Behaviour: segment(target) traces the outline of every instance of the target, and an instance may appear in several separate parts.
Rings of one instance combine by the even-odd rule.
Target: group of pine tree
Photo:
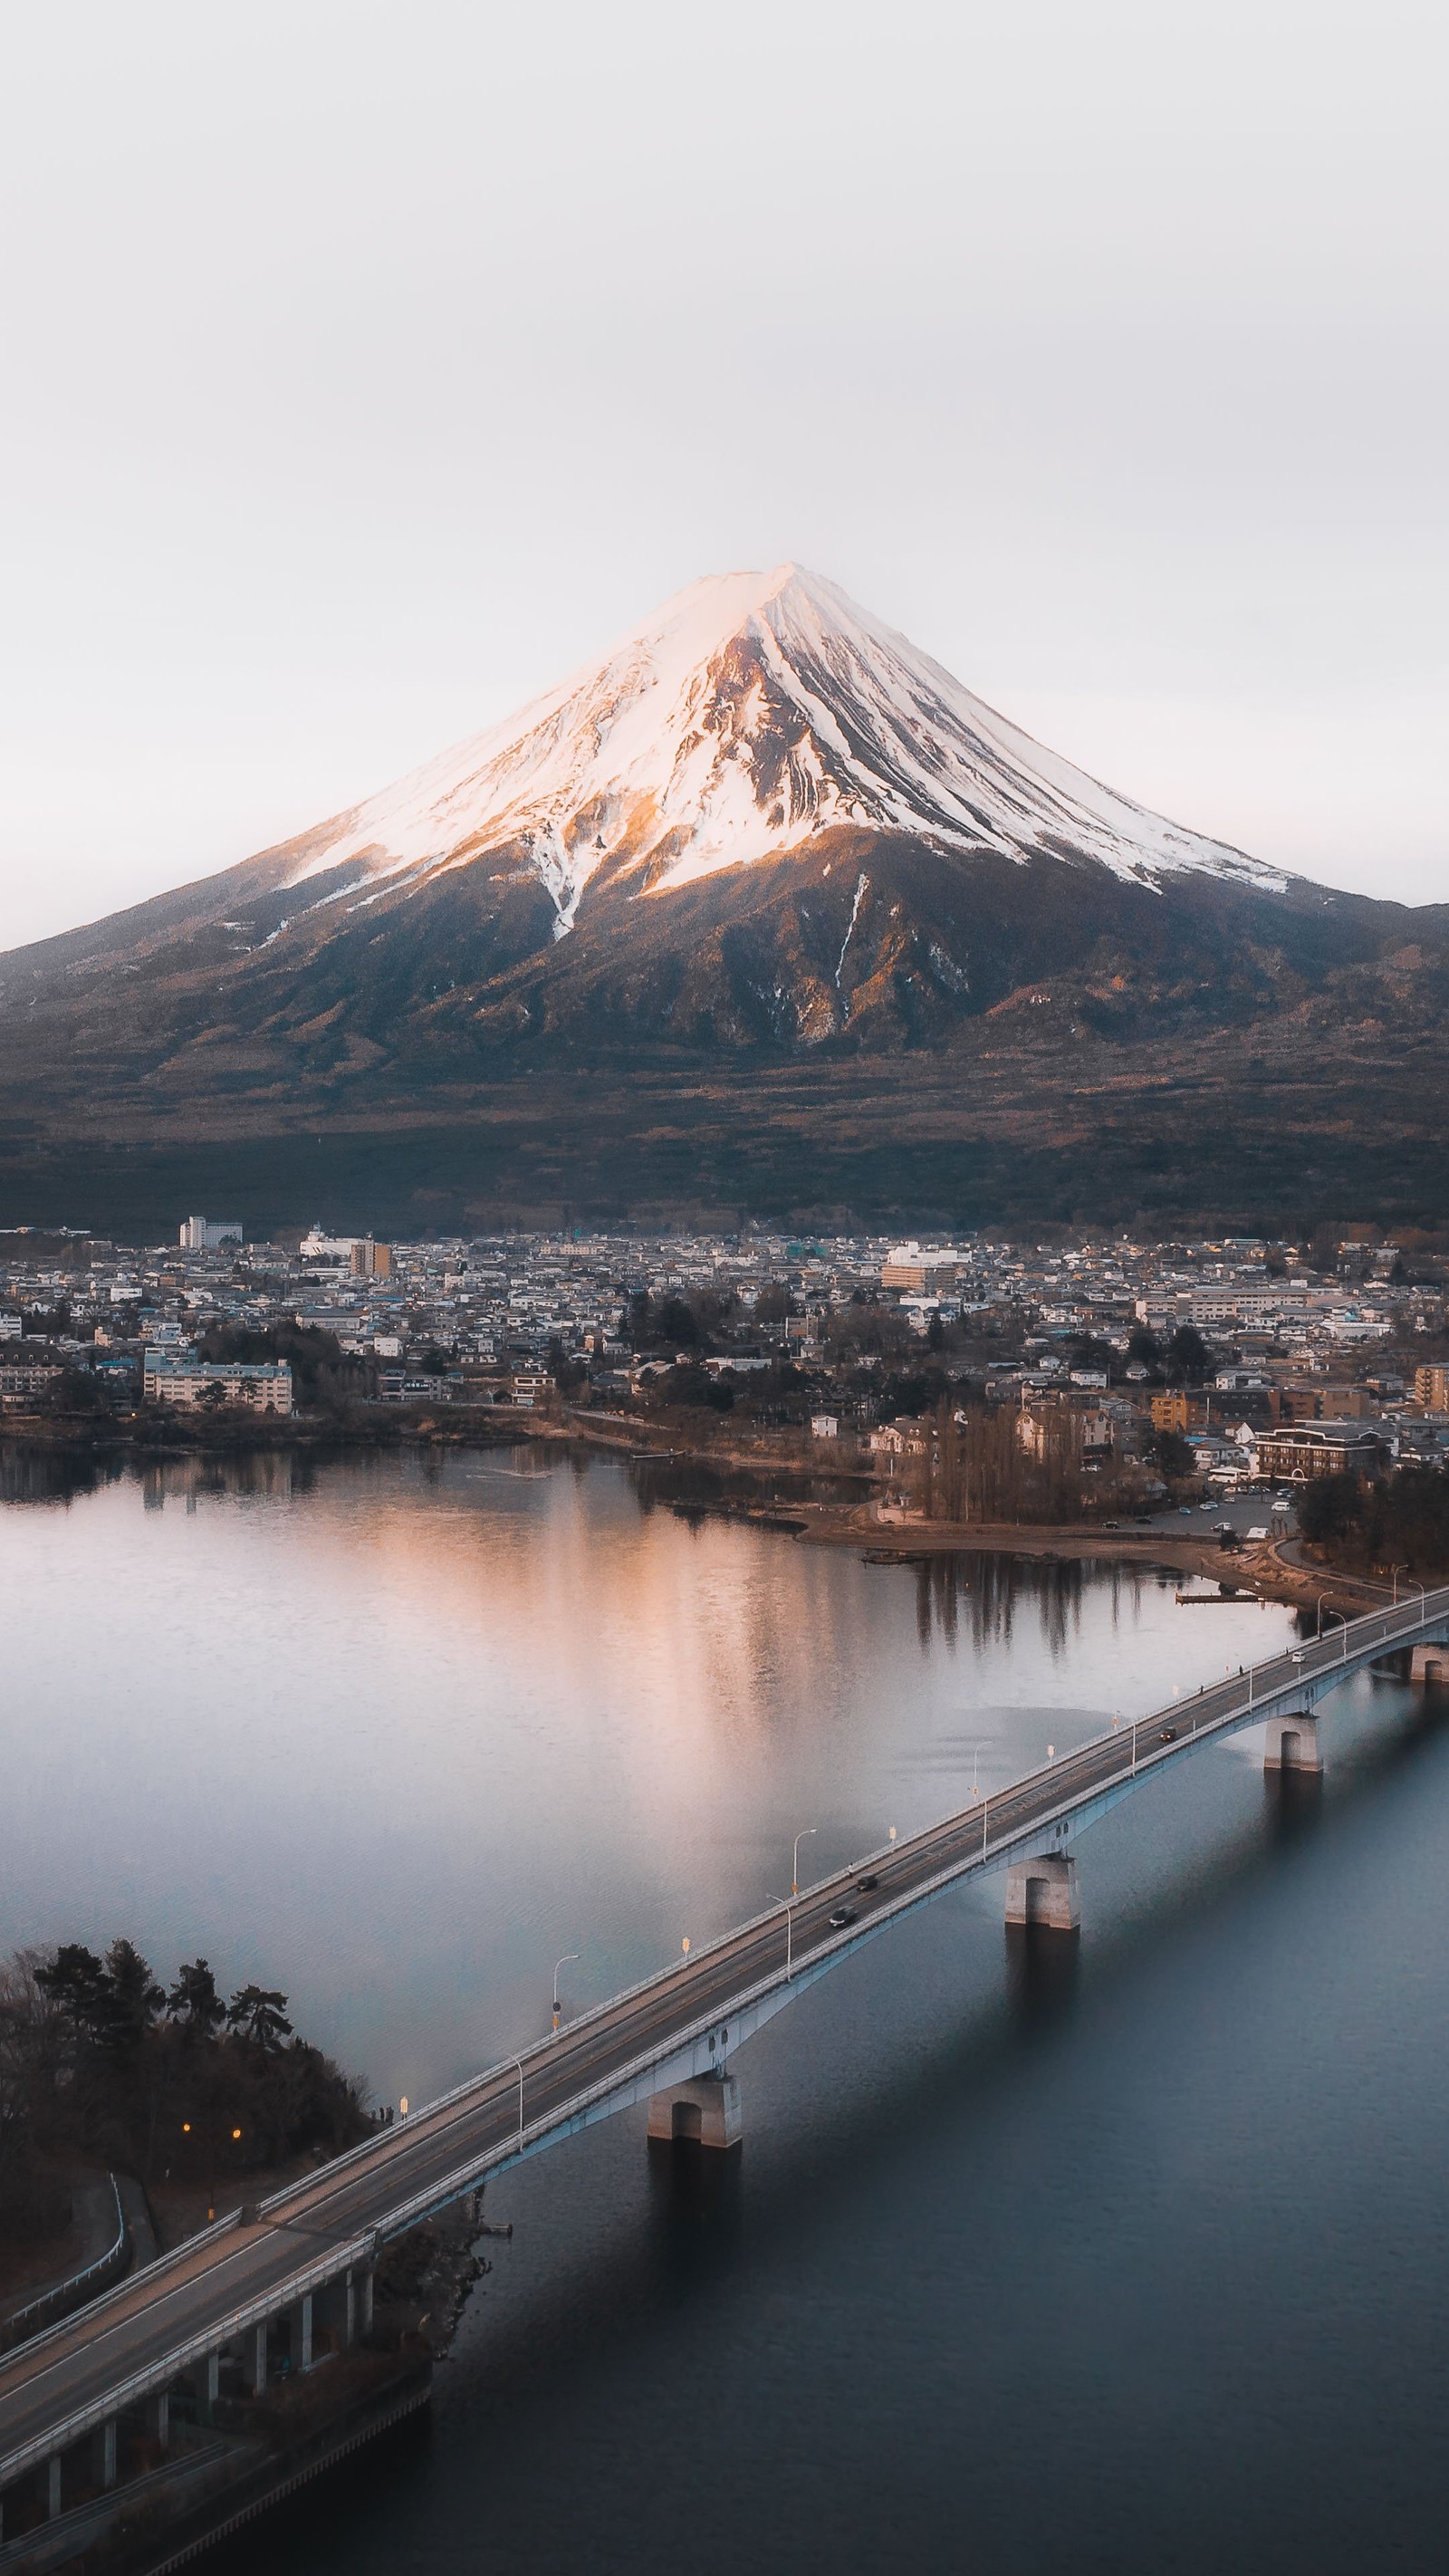
[[[278,2165],[306,2151],[338,2152],[361,2136],[368,2125],[359,2088],[320,2050],[294,2033],[284,1992],[248,1982],[225,2001],[205,1957],[183,1964],[168,1991],[132,1942],[118,1937],[102,1956],[73,1941],[48,1952],[20,1951],[0,1967],[0,2227],[25,2236],[62,2221],[76,2166],[107,2166],[150,2182],[197,2183],[223,2192],[228,2178]]]

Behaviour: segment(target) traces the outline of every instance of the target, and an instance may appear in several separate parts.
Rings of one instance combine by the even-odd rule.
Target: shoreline
[[[0,1418],[0,1452],[120,1468],[192,1458],[220,1460],[295,1452],[311,1456],[413,1448],[493,1448],[535,1444],[673,1468],[686,1488],[668,1500],[676,1511],[773,1528],[808,1545],[855,1547],[876,1563],[908,1563],[959,1555],[999,1553],[1050,1561],[1101,1561],[1158,1565],[1292,1607],[1361,1610],[1379,1606],[1387,1586],[1352,1570],[1296,1563],[1286,1555],[1287,1540],[1225,1553],[1196,1532],[1080,1521],[1065,1523],[963,1523],[875,1517],[875,1481],[865,1469],[841,1469],[816,1456],[772,1455],[725,1445],[663,1445],[671,1427],[624,1415],[593,1416],[582,1407],[540,1417],[498,1420],[494,1409],[468,1409],[466,1417],[364,1419],[332,1424],[311,1416],[227,1426],[220,1435],[188,1437],[171,1423],[155,1440],[37,1417]],[[862,1499],[821,1501],[804,1492],[787,1498],[778,1487],[856,1487]],[[739,1484],[737,1493],[704,1490],[709,1479]],[[691,1473],[701,1480],[700,1491],[686,1490]]]

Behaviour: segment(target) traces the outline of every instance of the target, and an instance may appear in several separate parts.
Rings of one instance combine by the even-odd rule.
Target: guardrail
[[[130,2228],[125,2215],[114,2172],[109,2176],[117,2225],[115,2240],[101,2257],[0,2322],[0,2353],[8,2352],[68,2316],[126,2272],[132,2252]]]

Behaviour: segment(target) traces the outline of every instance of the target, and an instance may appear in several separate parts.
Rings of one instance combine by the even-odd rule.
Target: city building
[[[1325,1420],[1278,1425],[1260,1434],[1258,1442],[1258,1473],[1264,1479],[1302,1481],[1320,1476],[1342,1473],[1374,1474],[1388,1462],[1389,1446],[1382,1434],[1360,1420]]]
[[[196,1251],[219,1249],[228,1243],[240,1247],[243,1241],[243,1229],[240,1220],[212,1221],[200,1215],[191,1215],[182,1220],[179,1237],[179,1248]]]
[[[22,1407],[47,1393],[62,1373],[54,1363],[0,1363],[0,1402],[7,1408]]]
[[[915,1241],[890,1249],[881,1267],[880,1279],[882,1288],[927,1296],[937,1296],[955,1286],[960,1264],[955,1253],[924,1250]]]
[[[207,1405],[245,1407],[255,1411],[289,1415],[293,1412],[292,1372],[288,1362],[209,1363],[188,1357],[177,1357],[148,1348],[144,1361],[143,1399],[193,1411]]]
[[[1449,1368],[1441,1363],[1416,1367],[1414,1382],[1414,1403],[1424,1411],[1438,1414],[1449,1413]]]

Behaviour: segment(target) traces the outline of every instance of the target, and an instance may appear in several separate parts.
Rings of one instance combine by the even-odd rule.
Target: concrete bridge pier
[[[650,2140],[695,2142],[707,2148],[728,2149],[740,2144],[742,2137],[741,2101],[738,2080],[722,2070],[671,2085],[650,2097],[648,2112],[648,2136]]]
[[[105,2492],[111,2490],[117,2483],[117,2419],[111,2416],[98,2430],[94,2438],[94,2474],[96,2482]]]
[[[263,2320],[244,2339],[244,2367],[251,2394],[255,2397],[264,2393],[268,2376],[268,2326]]]
[[[46,2463],[46,2512],[49,2519],[57,2519],[63,2508],[63,2461],[61,2453],[54,2453]]]
[[[308,2292],[297,2303],[292,2312],[291,2329],[291,2367],[294,2372],[305,2374],[311,2371],[313,2364],[313,2297]]]
[[[1323,1768],[1315,1716],[1307,1710],[1277,1714],[1268,1721],[1264,1760],[1265,1775],[1292,1772],[1320,1775]]]
[[[1005,1912],[1007,1926],[1031,1926],[1072,1934],[1080,1931],[1080,1908],[1076,1862],[1070,1854],[1053,1852],[1013,1862],[1008,1867]]]
[[[1412,1684],[1449,1684],[1449,1645],[1441,1643],[1429,1643],[1413,1647],[1411,1655],[1410,1678]]]
[[[169,2450],[169,2423],[170,2391],[162,2391],[147,2402],[147,2429],[162,2454]]]

